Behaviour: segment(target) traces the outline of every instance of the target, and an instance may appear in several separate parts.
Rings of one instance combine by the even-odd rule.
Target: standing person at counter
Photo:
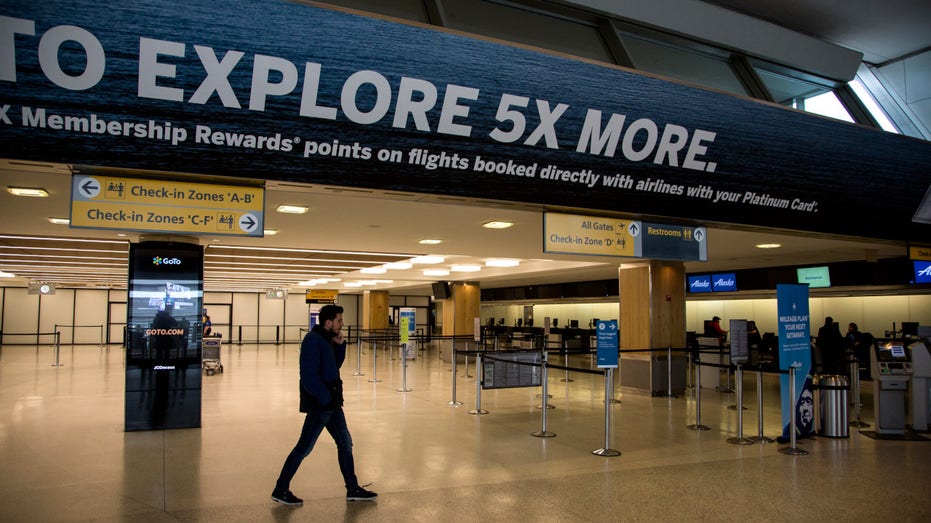
[[[719,341],[719,345],[723,347],[725,345],[727,337],[727,331],[723,330],[720,324],[721,318],[715,315],[712,319],[711,327],[716,334]]]
[[[818,335],[815,343],[820,352],[820,358],[823,372],[831,374],[841,374],[844,370],[844,339],[841,335],[839,329],[839,325],[835,323],[832,317],[827,316],[823,326],[819,328]]]

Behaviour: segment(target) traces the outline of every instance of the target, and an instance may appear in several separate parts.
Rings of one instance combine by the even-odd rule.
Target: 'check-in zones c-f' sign
[[[170,232],[263,237],[264,233],[264,189],[259,187],[233,186],[163,180],[138,179],[106,176],[75,175],[72,179],[71,228],[122,229],[157,232]]]

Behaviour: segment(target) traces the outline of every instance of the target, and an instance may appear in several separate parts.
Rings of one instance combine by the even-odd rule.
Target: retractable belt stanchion
[[[774,439],[764,436],[763,421],[763,398],[762,375],[762,371],[757,369],[757,398],[758,420],[758,435],[750,438],[751,441],[761,444],[765,444],[774,442]]]
[[[481,395],[482,383],[484,375],[484,370],[482,364],[482,356],[478,352],[476,355],[476,368],[477,366],[476,375],[476,408],[468,412],[469,414],[476,415],[481,415],[488,414],[488,410],[483,410],[481,406]]]
[[[861,392],[859,374],[859,360],[853,359],[850,364],[850,368],[852,391],[853,403],[856,419],[850,421],[848,425],[855,427],[862,428],[871,426],[869,424],[862,421],[860,415],[861,415],[860,396]]]
[[[357,341],[357,367],[356,372],[353,373],[353,376],[364,376],[364,374],[361,370],[362,343],[361,332],[358,334]]]
[[[457,379],[456,368],[457,355],[456,352],[455,345],[453,342],[452,347],[452,370],[451,368],[452,376],[452,398],[450,402],[447,402],[449,406],[457,407],[462,405],[463,402],[457,401],[457,390],[456,377]]]
[[[569,367],[569,359],[568,348],[566,345],[565,341],[563,345],[564,361],[564,366],[567,367],[565,370],[565,377],[559,381],[566,382],[573,382],[574,380],[570,377],[568,367]]]
[[[728,443],[740,445],[749,445],[754,443],[754,441],[743,436],[743,396],[742,369],[740,363],[736,364],[735,379],[736,381],[737,403],[736,407],[738,419],[737,430],[737,436],[726,439]]]
[[[407,374],[408,360],[407,355],[408,347],[408,343],[402,343],[400,349],[402,360],[402,387],[395,390],[401,392],[409,392],[413,389],[407,388]]]
[[[469,358],[468,354],[464,354],[465,363],[465,367],[464,378],[469,378],[474,377],[469,374]]]
[[[687,355],[687,380],[686,389],[690,390],[694,388],[692,381],[692,354],[691,350],[688,350]]]
[[[667,346],[667,391],[666,396],[671,398],[675,397],[672,391],[672,353],[671,346]]]
[[[797,447],[796,425],[795,406],[791,404],[795,401],[796,395],[796,385],[795,383],[796,367],[790,366],[789,370],[790,392],[790,402],[792,414],[790,416],[790,446],[778,449],[778,452],[789,455],[807,455],[808,452]]]
[[[610,448],[611,409],[610,407],[613,394],[613,369],[608,367],[605,371],[605,438],[603,447],[592,451],[593,454],[606,457],[614,457],[622,455],[620,451]]]
[[[542,369],[542,392],[536,396],[543,399],[542,403],[535,408],[539,409],[555,409],[555,406],[548,404],[547,399],[553,397],[547,393],[548,354],[548,353],[544,348],[542,351],[543,360]]]
[[[373,358],[373,377],[367,381],[369,382],[376,383],[382,381],[377,378],[377,336],[372,338],[373,346],[372,350]]]
[[[534,437],[548,438],[557,436],[556,434],[547,430],[547,411],[550,407],[547,402],[547,386],[548,380],[547,361],[544,359],[542,366],[542,384],[543,388],[542,401],[541,409],[542,411],[542,423],[541,430],[535,431],[531,433]],[[546,354],[545,349],[543,354]]]
[[[50,365],[58,367],[63,366],[60,362],[60,332],[55,331],[54,335],[55,339],[54,345],[55,355],[55,362]]]
[[[696,423],[686,427],[691,430],[704,431],[709,430],[711,428],[701,423],[701,384],[700,361],[700,356],[696,362],[694,371],[695,373],[695,392],[696,414]]]

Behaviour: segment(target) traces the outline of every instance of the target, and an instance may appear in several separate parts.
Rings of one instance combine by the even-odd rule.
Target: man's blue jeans
[[[352,452],[352,442],[343,409],[340,407],[331,411],[315,411],[307,412],[299,440],[285,461],[276,484],[276,491],[288,491],[291,480],[296,473],[303,459],[310,454],[319,436],[325,427],[337,444],[338,462],[347,490],[356,487],[358,483],[354,471],[354,462]]]

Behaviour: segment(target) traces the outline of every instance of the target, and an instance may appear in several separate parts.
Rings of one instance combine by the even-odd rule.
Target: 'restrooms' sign
[[[120,2],[10,1],[0,6],[0,157],[16,159],[283,180],[510,200],[634,214],[893,238],[931,237],[930,225],[913,219],[929,186],[930,144],[601,65],[425,28],[276,0]],[[863,212],[882,201],[882,213]]]

